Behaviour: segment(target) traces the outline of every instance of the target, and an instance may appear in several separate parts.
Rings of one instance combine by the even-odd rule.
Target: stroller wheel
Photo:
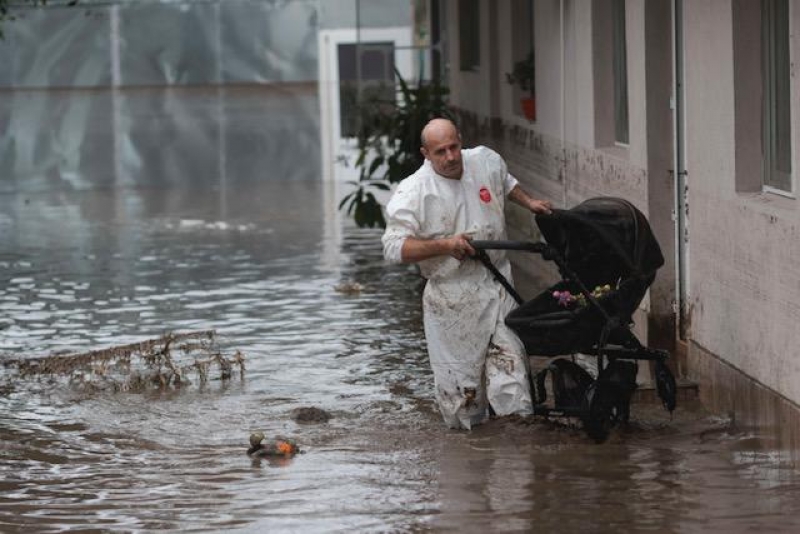
[[[613,386],[600,382],[594,381],[587,389],[584,398],[582,419],[584,427],[588,435],[598,443],[605,441],[618,420],[626,415],[619,413],[619,407],[616,401],[617,396],[613,390]]]
[[[676,405],[677,389],[676,382],[673,374],[663,361],[656,361],[655,368],[655,375],[658,395],[661,399],[665,409],[671,412],[675,409]]]

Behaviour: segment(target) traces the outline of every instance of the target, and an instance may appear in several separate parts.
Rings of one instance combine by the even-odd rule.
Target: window
[[[364,102],[376,99],[390,101],[395,98],[394,51],[394,42],[363,42],[358,45],[354,43],[339,44],[337,49],[339,68],[340,94],[340,127],[342,137],[354,137],[358,134],[360,105]],[[360,60],[357,59],[360,51]]]
[[[612,0],[612,26],[613,60],[614,104],[614,115],[615,137],[616,143],[629,144],[628,90],[627,70],[626,29],[625,0]]]
[[[595,128],[595,146],[607,148],[617,145],[630,145],[629,122],[629,104],[627,62],[626,0],[593,0],[592,13],[592,53],[594,88]]]
[[[789,0],[733,0],[733,25],[735,132],[735,185],[738,192],[749,193],[768,192],[793,195],[793,170],[792,99],[797,103],[798,94],[793,92],[790,44],[791,18]]]
[[[516,114],[523,115],[523,109],[518,103],[523,99],[535,96],[535,64],[534,41],[534,0],[512,0],[511,6],[512,68],[508,82],[512,82],[514,109]]]
[[[763,0],[761,6],[763,68],[762,69],[763,99],[762,150],[763,184],[765,188],[788,192],[792,191],[791,175],[792,171],[791,109],[789,14],[789,0]]]
[[[459,23],[460,71],[472,71],[477,70],[480,66],[480,36],[479,13],[479,0],[460,0],[458,17]]]

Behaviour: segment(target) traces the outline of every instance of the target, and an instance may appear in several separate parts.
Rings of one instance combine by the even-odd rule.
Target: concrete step
[[[698,383],[684,379],[679,379],[677,382],[677,401],[680,406],[680,402],[686,402],[698,400],[699,394],[699,388]],[[633,403],[651,404],[652,403],[660,404],[661,400],[658,395],[655,384],[651,384],[638,385],[631,401]]]

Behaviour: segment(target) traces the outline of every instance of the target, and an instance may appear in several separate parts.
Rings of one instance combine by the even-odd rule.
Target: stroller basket
[[[598,308],[587,303],[583,304],[562,305],[552,294],[567,291],[574,295],[580,294],[581,288],[574,282],[562,280],[514,310],[506,318],[506,324],[519,336],[529,355],[551,356],[590,351],[594,347],[603,342],[603,332],[608,322],[607,318]],[[618,287],[595,299],[607,315],[620,318],[620,322],[627,324],[631,322],[631,317],[651,282],[647,279],[634,278],[626,280]],[[625,344],[627,337],[616,330],[610,330],[604,341],[609,344],[620,345]]]

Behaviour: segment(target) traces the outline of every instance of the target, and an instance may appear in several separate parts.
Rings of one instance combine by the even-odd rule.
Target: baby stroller
[[[507,241],[472,241],[477,257],[520,305],[507,316],[505,322],[521,339],[529,355],[550,357],[578,353],[597,356],[597,378],[571,359],[555,358],[548,366],[531,377],[531,389],[534,399],[534,415],[579,417],[588,435],[598,442],[604,441],[615,424],[628,421],[630,400],[637,386],[638,359],[654,362],[654,376],[658,394],[668,412],[674,411],[676,403],[676,382],[665,362],[669,356],[668,352],[643,346],[631,330],[633,315],[664,261],[660,248],[644,215],[629,202],[618,198],[605,197],[589,199],[569,210],[555,210],[549,215],[537,215],[536,220],[546,243]],[[500,249],[536,253],[557,265],[562,280],[526,303],[492,263],[485,250]],[[554,403],[547,405],[546,376],[550,377]]]

